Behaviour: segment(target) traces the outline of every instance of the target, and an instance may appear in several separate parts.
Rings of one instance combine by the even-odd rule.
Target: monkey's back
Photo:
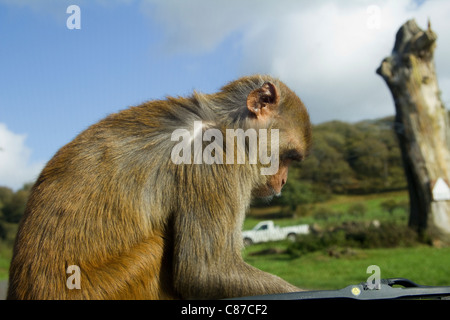
[[[169,239],[161,237],[170,228],[167,218],[173,208],[164,204],[175,203],[171,200],[175,192],[169,188],[174,185],[170,173],[170,151],[165,144],[171,139],[161,128],[161,122],[171,122],[170,111],[164,101],[155,101],[113,114],[84,131],[71,142],[60,149],[44,168],[31,191],[25,212],[19,227],[10,269],[9,299],[109,298],[140,297],[132,288],[138,287],[135,282],[146,282],[141,285],[143,298],[156,298],[161,275],[158,268],[166,257],[170,248]],[[81,271],[81,290],[67,288],[66,281],[69,276],[66,272],[69,265],[79,266]],[[167,188],[156,188],[157,185],[167,185]]]

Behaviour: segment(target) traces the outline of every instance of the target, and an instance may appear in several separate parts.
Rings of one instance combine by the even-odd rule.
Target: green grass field
[[[275,274],[300,287],[307,289],[338,289],[349,285],[366,281],[370,274],[365,273],[369,265],[379,265],[382,278],[403,277],[423,285],[445,285],[450,286],[450,248],[438,248],[422,245],[405,248],[353,249],[337,248],[332,251],[344,251],[339,258],[330,255],[326,249],[302,255],[294,258],[287,253],[251,256],[250,254],[271,248],[275,248],[282,252],[290,245],[286,241],[276,243],[256,244],[245,249],[244,254],[245,260],[252,265],[265,271]],[[375,220],[389,224],[407,225],[408,219],[408,208],[397,208],[391,214],[382,208],[381,204],[388,200],[393,200],[399,203],[408,203],[408,196],[406,190],[387,193],[358,196],[335,196],[325,203],[315,205],[315,209],[304,212],[300,211],[297,218],[273,220],[278,225],[283,226],[306,223],[318,225],[324,229],[347,222],[369,222]],[[261,220],[254,216],[245,220],[244,230],[250,229]],[[356,204],[363,204],[365,209],[363,214],[353,214],[349,209]]]
[[[9,266],[12,254],[12,251],[11,246],[6,246],[4,243],[0,242],[0,280],[2,280],[7,279],[8,275]]]
[[[436,248],[424,246],[408,248],[376,249],[370,249],[366,250],[358,249],[351,250],[351,253],[338,258],[330,256],[327,252],[313,252],[297,258],[293,258],[287,254],[278,254],[250,256],[250,253],[273,247],[284,248],[283,243],[254,245],[246,249],[244,257],[248,263],[260,269],[277,275],[289,282],[299,287],[310,290],[325,289],[338,289],[365,281],[371,275],[366,273],[367,267],[371,265],[379,265],[381,272],[381,278],[391,278],[398,277],[407,278],[417,283],[427,285],[443,285],[450,286],[450,248]]]
[[[5,224],[7,231],[7,239],[0,241],[0,281],[8,278],[10,261],[12,257],[12,249],[14,241],[15,234],[17,233],[17,229],[18,225],[16,224],[9,224]]]

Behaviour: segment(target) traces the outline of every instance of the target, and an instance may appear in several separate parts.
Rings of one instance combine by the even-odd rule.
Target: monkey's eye
[[[302,161],[304,157],[303,156],[303,155],[296,150],[289,150],[281,156],[281,160],[290,161]]]

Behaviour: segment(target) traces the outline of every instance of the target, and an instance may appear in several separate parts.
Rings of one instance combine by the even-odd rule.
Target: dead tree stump
[[[450,189],[448,188],[450,180],[450,134],[448,114],[440,98],[440,92],[437,80],[433,55],[436,44],[437,36],[431,29],[430,22],[426,31],[420,29],[414,20],[409,20],[397,32],[395,43],[391,56],[384,59],[376,72],[384,79],[393,96],[396,110],[395,127],[401,150],[408,185],[410,202],[410,212],[409,225],[417,230],[421,234],[428,234],[435,243],[450,244]]]

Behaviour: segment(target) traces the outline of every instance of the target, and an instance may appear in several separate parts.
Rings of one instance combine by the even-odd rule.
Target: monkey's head
[[[278,156],[278,165],[277,170],[274,174],[267,175],[262,184],[257,187],[253,191],[253,195],[257,197],[265,197],[270,198],[276,195],[280,195],[281,191],[287,180],[289,166],[296,161],[301,161],[308,155],[311,144],[311,126],[308,113],[304,105],[297,95],[292,91],[283,83],[275,79],[269,78],[259,87],[251,91],[247,96],[248,126],[255,128],[267,128],[271,133],[273,129],[278,129],[279,135],[277,141],[268,139],[272,153],[272,157]],[[278,154],[274,152],[278,146]]]

